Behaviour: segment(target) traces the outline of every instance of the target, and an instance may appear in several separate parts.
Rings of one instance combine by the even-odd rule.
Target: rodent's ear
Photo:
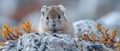
[[[44,15],[45,12],[47,8],[46,9],[46,5],[43,5],[40,12],[42,12],[40,13]]]
[[[60,3],[59,8],[60,10],[64,12],[66,12],[66,8],[62,5]]]

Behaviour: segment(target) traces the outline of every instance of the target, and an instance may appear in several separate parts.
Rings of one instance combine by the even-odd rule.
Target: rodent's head
[[[59,31],[65,28],[63,27],[67,24],[68,20],[66,19],[68,19],[65,14],[66,9],[65,9],[63,5],[47,6],[49,7],[47,7],[44,5],[41,10],[41,25],[42,25],[44,29],[56,31]]]

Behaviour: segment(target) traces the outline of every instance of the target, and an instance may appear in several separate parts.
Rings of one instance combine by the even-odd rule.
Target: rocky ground
[[[86,51],[88,51],[89,48],[89,50],[96,49],[100,51],[102,50],[102,45],[99,44],[95,45],[91,42],[87,42],[83,40],[81,41],[80,41],[76,38],[72,38],[68,35],[64,34],[58,34],[56,33],[52,35],[48,35],[43,33],[32,33],[28,34],[25,34],[15,41],[14,42],[10,41],[8,41],[6,42],[4,47],[0,47],[0,50],[3,51],[81,51],[79,50],[83,51],[81,50]],[[94,48],[95,47],[97,48]]]
[[[93,41],[94,40],[87,39],[87,38],[85,34],[90,34],[88,35],[94,34],[96,35],[96,39],[100,39],[100,37],[101,37],[99,32],[95,27],[96,21],[90,20],[82,20],[78,22],[76,22],[73,24],[75,29],[75,33],[76,37],[75,38],[71,38],[68,34],[64,34],[56,33],[52,34],[48,33],[28,33],[30,34],[26,33],[24,34],[19,38],[13,41],[7,41],[5,42],[5,46],[0,46],[0,51],[114,51],[114,49],[110,48],[109,47],[109,46],[102,44],[96,40],[95,44]],[[79,36],[83,34],[84,35],[85,35],[86,38],[82,37],[84,38],[82,38]],[[105,27],[105,25],[102,25],[102,27]],[[91,36],[90,38],[92,38]]]

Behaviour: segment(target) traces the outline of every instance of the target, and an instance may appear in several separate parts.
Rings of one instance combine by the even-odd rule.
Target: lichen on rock
[[[47,36],[43,35],[46,33],[40,33],[42,34],[38,33],[32,33],[28,34],[25,34],[19,38],[19,39],[14,42],[9,42],[9,45],[5,44],[5,46],[0,48],[1,50],[8,51],[68,51],[70,50],[75,51],[73,50],[78,49],[76,47],[75,40],[68,35],[64,34],[58,34],[56,33],[52,35]]]
[[[120,40],[116,39],[117,30],[115,27],[112,32],[109,32],[109,29],[105,27],[103,27],[95,22],[96,21],[90,20],[83,20],[81,21],[75,22],[75,24],[74,25],[76,34],[74,35],[77,37],[73,38],[68,34],[56,33],[52,33],[52,34],[48,32],[44,33],[37,33],[32,31],[31,26],[29,27],[30,29],[28,29],[24,30],[28,26],[22,26],[21,29],[22,27],[24,32],[25,33],[19,34],[15,36],[21,35],[20,36],[13,40],[13,39],[8,40],[6,37],[4,38],[7,39],[5,42],[1,42],[0,44],[3,46],[0,46],[0,51],[108,51],[108,50],[112,51],[119,50],[120,46]],[[27,22],[24,24],[23,25],[30,25],[30,22],[29,24]],[[8,36],[10,35],[6,34],[4,34]],[[4,32],[3,29],[2,31]],[[90,31],[87,31],[88,30]]]

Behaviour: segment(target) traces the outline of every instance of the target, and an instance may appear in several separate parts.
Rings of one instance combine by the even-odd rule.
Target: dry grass
[[[119,42],[115,40],[115,38],[117,34],[117,28],[114,28],[112,32],[112,33],[107,32],[109,31],[109,28],[101,28],[103,27],[99,24],[96,24],[95,27],[100,33],[101,37],[98,39],[95,34],[90,34],[92,35],[88,34],[83,34],[79,36],[79,40],[85,40],[93,42],[93,43],[98,42],[105,45],[106,46],[110,48],[112,48],[119,49],[120,47],[120,40]],[[89,34],[89,31],[88,32]],[[90,37],[91,37],[91,38],[90,39]]]
[[[115,38],[117,34],[117,28],[114,28],[112,32],[112,33],[107,32],[109,31],[109,28],[102,28],[100,24],[96,24],[95,26],[98,31],[100,32],[101,37],[102,38],[98,39],[95,34],[92,34],[90,35],[86,33],[87,34],[80,35],[78,39],[81,40],[90,41],[94,43],[94,45],[97,41],[98,42],[105,45],[106,46],[110,47],[108,48],[113,48],[119,50],[120,48],[120,41],[116,41]],[[15,40],[19,38],[21,36],[23,36],[21,35],[25,33],[38,32],[37,29],[33,28],[32,27],[32,26],[29,21],[27,21],[24,23],[19,24],[19,27],[15,27],[13,28],[6,24],[4,24],[2,25],[2,29],[0,30],[3,40],[3,42],[0,42],[0,45],[3,46],[4,46],[4,41],[11,40]],[[23,31],[20,31],[21,30]],[[89,34],[89,31],[88,32]]]
[[[4,42],[0,42],[0,46],[4,46],[6,44]]]
[[[24,22],[26,23],[22,23],[18,26],[20,27],[15,27],[13,28],[8,25],[9,24],[4,24],[2,25],[2,29],[0,31],[1,35],[3,39],[3,42],[0,42],[0,45],[3,46],[4,45],[4,41],[11,40],[15,40],[19,38],[21,36],[23,36],[21,35],[25,33],[38,32],[37,29],[33,28],[32,27],[32,26],[29,21]],[[22,30],[22,31],[21,32],[21,30]]]

